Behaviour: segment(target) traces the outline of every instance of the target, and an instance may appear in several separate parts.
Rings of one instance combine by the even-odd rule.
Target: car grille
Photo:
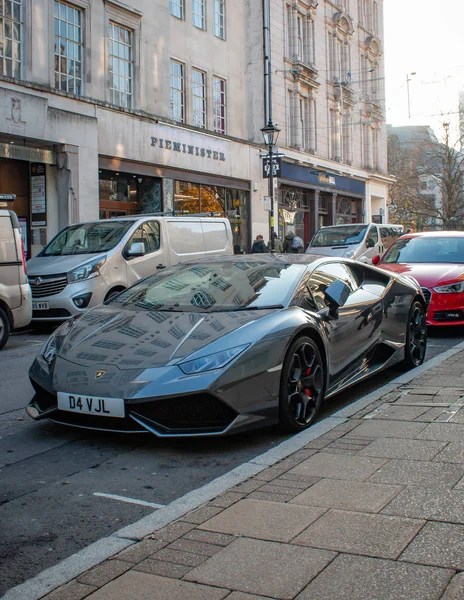
[[[52,275],[36,276],[30,275],[28,278],[29,284],[31,288],[33,298],[43,298],[61,293],[67,287],[67,277],[64,273],[59,275]]]
[[[130,412],[162,427],[167,432],[180,433],[190,431],[222,431],[237,417],[237,413],[217,398],[209,394],[204,393],[181,397],[158,399],[135,405],[129,405]]]
[[[464,314],[462,310],[451,310],[447,311],[438,311],[434,313],[433,320],[443,322],[464,321]]]
[[[54,309],[38,310],[34,310],[32,314],[32,319],[56,318],[67,318],[71,317],[71,313],[68,310],[59,308],[52,308]]]
[[[430,299],[431,301],[432,294],[431,290],[425,287],[423,287],[421,288],[427,303],[427,307],[430,303]]]

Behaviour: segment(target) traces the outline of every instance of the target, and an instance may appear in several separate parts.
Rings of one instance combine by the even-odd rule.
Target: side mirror
[[[380,255],[377,255],[372,258],[372,264],[377,265],[380,261],[381,258]]]
[[[336,280],[328,286],[324,292],[325,298],[329,306],[329,315],[334,318],[338,318],[338,309],[345,304],[348,298],[350,293],[350,289],[347,284],[340,280]]]
[[[143,242],[133,242],[128,251],[128,256],[131,257],[136,257],[145,255],[146,251],[145,250],[145,246]]]

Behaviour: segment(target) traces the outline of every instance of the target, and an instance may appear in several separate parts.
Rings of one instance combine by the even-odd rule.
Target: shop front
[[[155,213],[183,215],[209,215],[228,218],[231,224],[235,252],[248,251],[251,245],[251,212],[250,147],[246,144],[236,142],[210,135],[205,135],[183,128],[161,124],[135,123],[140,137],[125,135],[125,128],[120,124],[117,130],[117,140],[113,140],[111,147],[124,150],[120,156],[99,155],[99,218],[113,218],[128,215]],[[103,113],[100,119],[102,126],[108,115]],[[257,174],[261,165],[255,158]],[[104,139],[100,149],[105,150]]]
[[[307,246],[313,236],[320,227],[335,224],[364,222],[365,182],[354,178],[331,174],[288,162],[283,162],[278,186],[279,214],[279,236],[282,240],[290,231],[302,238]]]

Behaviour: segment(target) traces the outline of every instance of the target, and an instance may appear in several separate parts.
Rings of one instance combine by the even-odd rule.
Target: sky
[[[457,128],[458,118],[458,99],[459,91],[464,91],[464,0],[384,0],[384,45],[386,73],[386,122],[393,125],[430,125],[439,136],[440,125],[444,120],[449,121]],[[410,73],[409,88],[411,119],[408,114],[408,99],[406,78]],[[444,113],[456,113],[445,117]]]

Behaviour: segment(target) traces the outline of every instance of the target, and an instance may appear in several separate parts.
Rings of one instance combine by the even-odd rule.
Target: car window
[[[160,248],[160,232],[159,223],[154,221],[150,221],[140,225],[131,237],[126,248],[130,249],[133,243],[142,243],[146,254],[152,253]]]
[[[398,239],[389,249],[382,259],[382,263],[448,263],[459,264],[464,263],[464,238],[452,237],[425,237]]]
[[[378,232],[376,227],[374,226],[373,226],[369,229],[368,238],[369,239],[370,239],[373,241],[374,245],[378,243]]]
[[[309,280],[308,288],[314,302],[318,310],[322,310],[328,307],[324,292],[330,284],[339,279],[349,286],[352,294],[359,286],[358,281],[354,274],[348,266],[341,263],[330,263],[321,266],[313,272]]]

